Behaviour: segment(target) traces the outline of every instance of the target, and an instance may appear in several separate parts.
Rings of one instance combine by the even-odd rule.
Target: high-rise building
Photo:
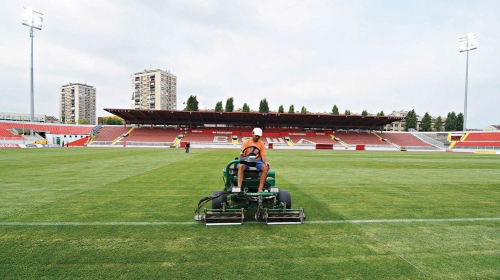
[[[65,124],[76,123],[83,119],[87,120],[89,124],[96,125],[96,89],[92,86],[86,84],[74,83],[70,83],[70,84],[62,86],[59,91],[59,103],[60,121]]]
[[[155,70],[146,70],[143,72],[134,73],[131,77],[131,109],[142,109],[165,110],[177,110],[177,93],[176,88],[177,78],[169,72],[158,69]]]

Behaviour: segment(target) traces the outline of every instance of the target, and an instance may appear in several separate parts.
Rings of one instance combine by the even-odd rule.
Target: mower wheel
[[[290,209],[292,207],[292,203],[291,196],[289,192],[285,190],[279,190],[278,195],[278,202],[281,203],[286,203],[286,209]]]
[[[227,197],[226,195],[222,195],[212,200],[212,209],[221,209],[222,207],[222,203],[227,203]],[[219,191],[214,191],[212,195],[216,196],[223,192],[224,191],[217,190]]]

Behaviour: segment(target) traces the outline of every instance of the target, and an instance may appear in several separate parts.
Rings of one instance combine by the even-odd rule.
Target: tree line
[[[464,117],[462,113],[457,114],[453,111],[448,113],[445,120],[440,116],[437,117],[434,122],[434,129],[432,126],[432,117],[426,112],[421,121],[420,126],[420,131],[462,131],[464,123]],[[417,130],[418,119],[414,109],[409,111],[406,117],[405,131],[408,131],[409,129],[413,129]],[[443,122],[445,123],[443,128]]]
[[[218,101],[215,106],[214,111],[217,112],[231,112],[235,111],[234,106],[234,99],[235,98],[231,97],[226,100],[225,107],[222,101]],[[199,103],[196,96],[191,95],[188,99],[186,103],[185,111],[199,111],[199,106],[198,108]],[[260,113],[269,113],[270,111],[269,105],[267,99],[265,98],[260,101],[259,110]],[[245,102],[241,108],[236,109],[236,111],[246,112],[250,112],[251,110],[248,104]],[[293,103],[289,108],[288,113],[296,113]],[[281,104],[277,112],[284,113],[284,108]],[[305,114],[307,113],[307,109],[303,106],[300,113]]]
[[[434,129],[432,126],[432,117],[426,112],[421,121],[420,127],[420,131],[462,131],[464,119],[462,113],[457,114],[453,112],[448,113],[444,127],[443,126],[444,119],[439,115],[434,122]],[[222,100],[217,102],[214,109],[215,112],[234,112],[234,97],[229,97],[226,102],[224,107]],[[414,110],[409,111],[406,117],[405,131],[412,129],[417,130],[418,118]],[[199,111],[198,107],[199,103],[196,96],[191,95],[188,99],[186,103],[185,111]],[[269,113],[270,111],[269,105],[267,99],[265,98],[260,101],[258,113]],[[251,110],[248,104],[244,103],[242,107],[237,109],[236,111],[246,112],[250,112]],[[338,105],[334,105],[331,112],[332,115],[340,115]],[[286,112],[291,114],[296,113],[294,105],[292,104]],[[307,114],[308,112],[305,106],[301,107],[300,114]],[[285,113],[283,105],[280,105],[278,109],[278,113]],[[368,116],[369,114],[367,110],[363,110],[361,114],[363,116]],[[351,115],[351,110],[346,109],[343,115]],[[385,116],[384,111],[380,111],[375,116]]]

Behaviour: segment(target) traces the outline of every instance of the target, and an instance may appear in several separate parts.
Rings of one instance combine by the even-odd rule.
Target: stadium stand
[[[328,134],[329,135],[325,135],[305,136],[289,136],[293,143],[295,144],[299,143],[300,144],[317,144],[315,143],[322,144],[333,144],[335,143],[332,139],[330,135]]]
[[[272,128],[264,130],[264,134],[261,140],[267,144],[282,148],[288,146],[292,147],[296,145],[305,147],[314,146],[318,149],[324,146],[326,150],[332,148],[353,149],[365,149],[365,146],[372,149],[427,150],[444,150],[410,133],[404,132],[383,132],[371,133],[367,131],[358,132],[354,131],[347,132],[343,131],[334,132],[330,131],[310,131]],[[173,128],[153,127],[144,126],[140,128],[131,129],[123,126],[102,126],[92,143],[89,140],[89,145],[110,145],[115,141],[117,146],[178,146],[183,147],[187,142],[202,147],[208,147],[224,145],[238,145],[251,135],[251,128],[243,127],[198,127],[188,131],[178,130]],[[470,133],[460,142],[455,142],[455,148],[469,147],[478,149],[482,147],[500,147],[500,132],[489,133]],[[341,140],[340,142],[332,139],[331,134]],[[129,136],[121,139],[127,132],[131,132]],[[483,141],[472,141],[468,139],[479,139]],[[184,136],[180,139],[176,139],[180,135]],[[286,139],[293,141],[288,144]]]
[[[371,133],[363,132],[358,133],[356,132],[337,132],[333,135],[338,138],[339,138],[343,141],[349,145],[387,145],[386,143],[382,141],[375,135]]]
[[[391,142],[403,147],[431,147],[432,145],[426,143],[420,140],[416,137],[409,133],[401,132],[397,133],[393,132],[384,132],[378,135],[380,136],[391,141]]]
[[[462,141],[500,141],[500,132],[471,132],[467,134]]]
[[[38,132],[42,132],[54,134],[89,134],[92,130],[93,126],[85,125],[75,125],[53,124],[49,124],[31,123],[27,122],[23,123],[19,122],[9,122],[1,121],[0,124],[2,130],[7,129],[7,130],[16,129],[21,130],[23,129],[28,130],[32,129]]]
[[[10,131],[12,128],[11,126],[2,122],[0,122],[0,140],[23,140],[23,137],[15,134]]]
[[[133,129],[130,135],[124,139],[128,142],[167,142],[171,143],[175,141],[176,137],[181,134],[178,130],[170,128],[165,129],[161,128],[155,128],[144,127],[140,128]]]
[[[500,132],[469,132],[462,137],[458,140],[454,141],[450,144],[449,149],[454,149],[459,150],[463,149],[470,150],[478,149],[477,150],[491,149],[496,150],[500,149]]]
[[[121,135],[127,132],[130,129],[123,126],[103,126],[99,131],[99,132],[94,139],[93,142],[100,141],[112,141],[114,140]]]
[[[232,134],[223,135],[219,134],[214,134],[192,133],[187,133],[182,140],[182,142],[201,143],[232,143],[232,137],[231,139]],[[239,139],[239,143],[241,141],[240,137]]]
[[[144,142],[174,142],[178,134],[180,134],[178,130],[170,128],[165,129],[157,127],[158,128],[141,127],[143,128],[138,128],[134,129],[126,139],[127,141]]]

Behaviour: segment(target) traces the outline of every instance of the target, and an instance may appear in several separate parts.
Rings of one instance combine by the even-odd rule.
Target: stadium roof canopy
[[[286,113],[230,112],[200,111],[160,110],[124,109],[112,109],[106,108],[104,110],[117,116],[125,120],[125,124],[154,125],[201,126],[211,124],[237,126],[285,127],[306,128],[329,129],[377,129],[393,122],[404,119],[404,117],[386,116],[337,115],[327,114],[292,114]]]

